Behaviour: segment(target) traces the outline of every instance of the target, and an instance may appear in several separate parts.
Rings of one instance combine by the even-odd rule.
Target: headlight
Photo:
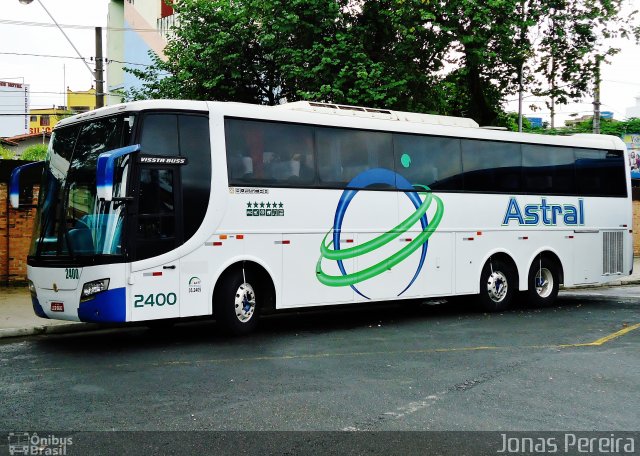
[[[34,284],[30,279],[28,282],[28,286],[30,293],[32,297],[36,297],[37,293],[36,292],[36,288]]]
[[[109,284],[109,279],[99,279],[101,280],[92,281],[84,284],[82,292],[81,299],[87,299],[100,292],[108,290]]]

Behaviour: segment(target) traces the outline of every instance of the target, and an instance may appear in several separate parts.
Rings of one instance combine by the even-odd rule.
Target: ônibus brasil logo
[[[343,192],[338,203],[332,228],[325,236],[320,246],[321,254],[316,266],[316,276],[322,284],[334,287],[349,286],[362,297],[369,299],[354,285],[377,276],[403,261],[420,248],[422,249],[419,263],[413,276],[398,296],[402,295],[413,284],[423,267],[427,252],[429,239],[438,227],[444,212],[443,201],[437,196],[432,194],[427,186],[416,186],[423,188],[425,192],[416,192],[410,182],[402,176],[388,169],[377,168],[362,172],[351,180],[347,187],[362,189],[376,185],[387,185],[402,190],[414,206],[416,210],[403,221],[385,233],[359,245],[350,248],[340,249],[342,225],[347,209],[359,190],[348,189]],[[394,240],[420,221],[422,231],[404,247],[387,258],[362,270],[350,273],[346,271],[343,261],[370,253]],[[329,275],[322,270],[323,259],[336,261],[341,275]],[[431,222],[428,221],[426,213],[434,199],[438,205]]]

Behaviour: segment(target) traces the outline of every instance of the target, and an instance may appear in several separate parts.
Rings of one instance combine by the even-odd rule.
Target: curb
[[[569,291],[578,289],[601,288],[634,285],[640,285],[640,279],[634,279],[632,280],[621,280],[615,281],[599,284],[589,284],[573,286],[568,288],[563,287],[559,288],[564,291]]]
[[[7,338],[49,334],[61,334],[92,331],[104,328],[99,325],[90,323],[68,323],[70,324],[48,325],[42,325],[30,327],[0,329],[0,339]]]

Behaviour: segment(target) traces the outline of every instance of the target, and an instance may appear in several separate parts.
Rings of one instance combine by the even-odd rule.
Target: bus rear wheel
[[[543,258],[538,258],[532,263],[528,277],[528,288],[526,293],[528,305],[536,307],[545,307],[550,306],[554,303],[558,293],[559,285],[559,268],[556,262]]]
[[[512,267],[507,263],[499,259],[489,259],[482,269],[480,280],[480,294],[479,298],[482,309],[489,312],[494,312],[503,311],[509,308],[517,289],[516,279],[516,275]]]
[[[252,271],[239,269],[225,274],[221,279],[214,295],[214,316],[227,334],[238,336],[248,334],[256,329],[260,312],[261,292],[258,285],[258,281]]]

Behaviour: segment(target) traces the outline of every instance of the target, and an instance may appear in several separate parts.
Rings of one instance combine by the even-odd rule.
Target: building
[[[96,109],[96,89],[92,86],[88,91],[79,91],[75,92],[68,89],[67,87],[67,109],[75,114],[85,112]]]
[[[533,117],[527,116],[525,117],[529,120],[531,127],[536,128],[541,128],[544,126],[542,117]]]
[[[62,119],[68,116],[92,110],[96,108],[96,89],[93,87],[86,91],[73,91],[67,88],[66,97],[67,106],[63,106],[33,109],[29,111],[29,134],[40,134],[44,132],[51,132],[55,125]]]
[[[43,108],[33,109],[29,111],[29,134],[35,134],[50,133],[56,124],[65,117],[71,114],[65,107],[53,107],[51,108]]]
[[[122,97],[115,94],[122,93],[140,86],[141,82],[132,74],[124,71],[124,67],[135,68],[153,64],[148,51],[157,54],[161,59],[165,59],[163,51],[166,45],[166,38],[170,32],[171,26],[175,24],[175,17],[173,9],[167,0],[149,0],[145,1],[125,0],[111,0],[109,4],[107,35],[107,58],[109,63],[107,67],[108,95],[105,102],[107,105],[121,102]]]
[[[28,115],[30,104],[30,92],[28,84],[5,81],[0,81],[0,114],[3,114],[0,118],[0,137],[9,137],[28,133],[29,123],[29,119]]]
[[[630,119],[631,118],[640,118],[640,95],[635,96],[635,105],[629,108],[627,108],[626,113],[626,118]]]
[[[18,159],[26,149],[34,145],[41,144],[49,145],[51,133],[44,131],[40,133],[33,133],[4,138],[0,139],[0,145],[11,152]]]
[[[583,116],[565,121],[565,126],[574,126],[585,121],[589,121],[593,119],[593,115],[583,115]],[[609,111],[602,111],[600,114],[600,118],[604,120],[608,120],[615,121],[613,118],[613,112]]]

